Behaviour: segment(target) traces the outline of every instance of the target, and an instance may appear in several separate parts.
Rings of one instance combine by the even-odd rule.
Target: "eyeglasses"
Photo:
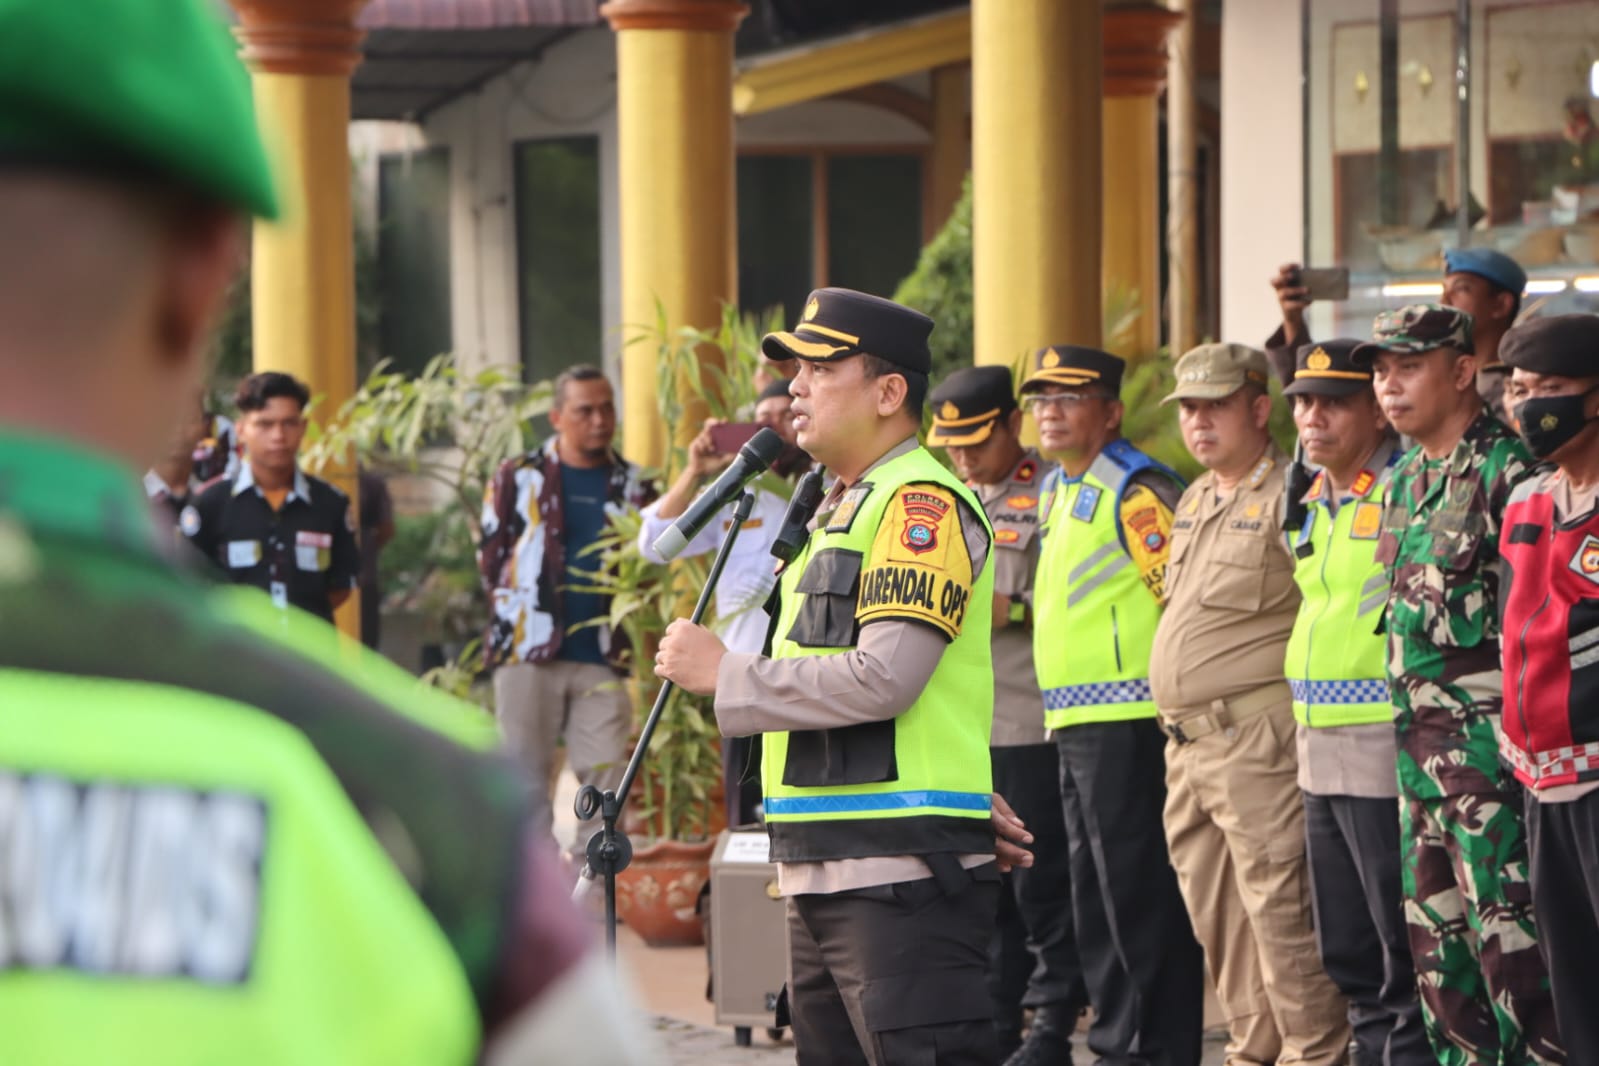
[[[1027,413],[1036,416],[1046,409],[1052,409],[1064,412],[1090,400],[1111,398],[1104,392],[1067,392],[1054,394],[1031,394],[1021,398],[1021,406]]]

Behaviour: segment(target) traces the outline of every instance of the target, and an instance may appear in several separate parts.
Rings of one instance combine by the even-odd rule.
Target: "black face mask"
[[[1514,408],[1521,436],[1535,458],[1545,459],[1577,436],[1591,420],[1584,412],[1586,397],[1596,390],[1591,389],[1581,394],[1543,397],[1530,397]]]

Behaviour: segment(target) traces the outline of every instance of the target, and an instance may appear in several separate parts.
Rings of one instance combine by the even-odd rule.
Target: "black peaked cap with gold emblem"
[[[928,445],[940,447],[962,447],[981,444],[990,437],[997,422],[1017,408],[1010,369],[1000,366],[983,366],[960,369],[951,374],[929,394],[928,402],[932,412],[932,423],[927,439]]]
[[[1352,359],[1353,352],[1364,342],[1356,339],[1341,338],[1299,346],[1296,352],[1296,368],[1292,383],[1283,390],[1284,395],[1309,395],[1342,396],[1353,395],[1372,388],[1373,376],[1370,364],[1356,364]]]
[[[1095,348],[1072,345],[1055,345],[1035,350],[1029,362],[1029,372],[1021,387],[1023,394],[1051,384],[1065,386],[1097,385],[1113,396],[1119,396],[1126,361],[1115,355]]]
[[[773,362],[794,358],[825,363],[859,354],[870,354],[909,371],[927,375],[932,370],[928,338],[934,326],[933,320],[919,312],[889,300],[848,289],[826,288],[811,292],[799,323],[790,331],[770,333],[762,339],[762,352]]]

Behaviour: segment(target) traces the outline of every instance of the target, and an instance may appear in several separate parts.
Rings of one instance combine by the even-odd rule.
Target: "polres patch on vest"
[[[871,483],[862,482],[848,489],[843,495],[827,521],[824,532],[832,533],[847,532],[860,508],[874,487]]]
[[[259,797],[240,792],[106,781],[76,782],[60,776],[0,771],[0,844],[6,857],[0,883],[0,970],[74,970],[98,975],[187,980],[210,985],[237,985],[248,979],[258,939],[262,864],[267,829],[266,806]]]
[[[1572,557],[1568,565],[1573,572],[1593,583],[1599,584],[1599,537],[1588,534]]]
[[[1074,519],[1084,522],[1092,522],[1102,493],[1098,487],[1090,485],[1082,485],[1073,504],[1071,514]]]

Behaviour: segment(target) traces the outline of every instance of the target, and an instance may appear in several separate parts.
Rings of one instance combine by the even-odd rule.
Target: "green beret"
[[[181,186],[262,217],[274,219],[279,211],[265,152],[255,122],[250,83],[230,36],[208,0],[0,0],[0,165],[38,165],[154,179]]]

